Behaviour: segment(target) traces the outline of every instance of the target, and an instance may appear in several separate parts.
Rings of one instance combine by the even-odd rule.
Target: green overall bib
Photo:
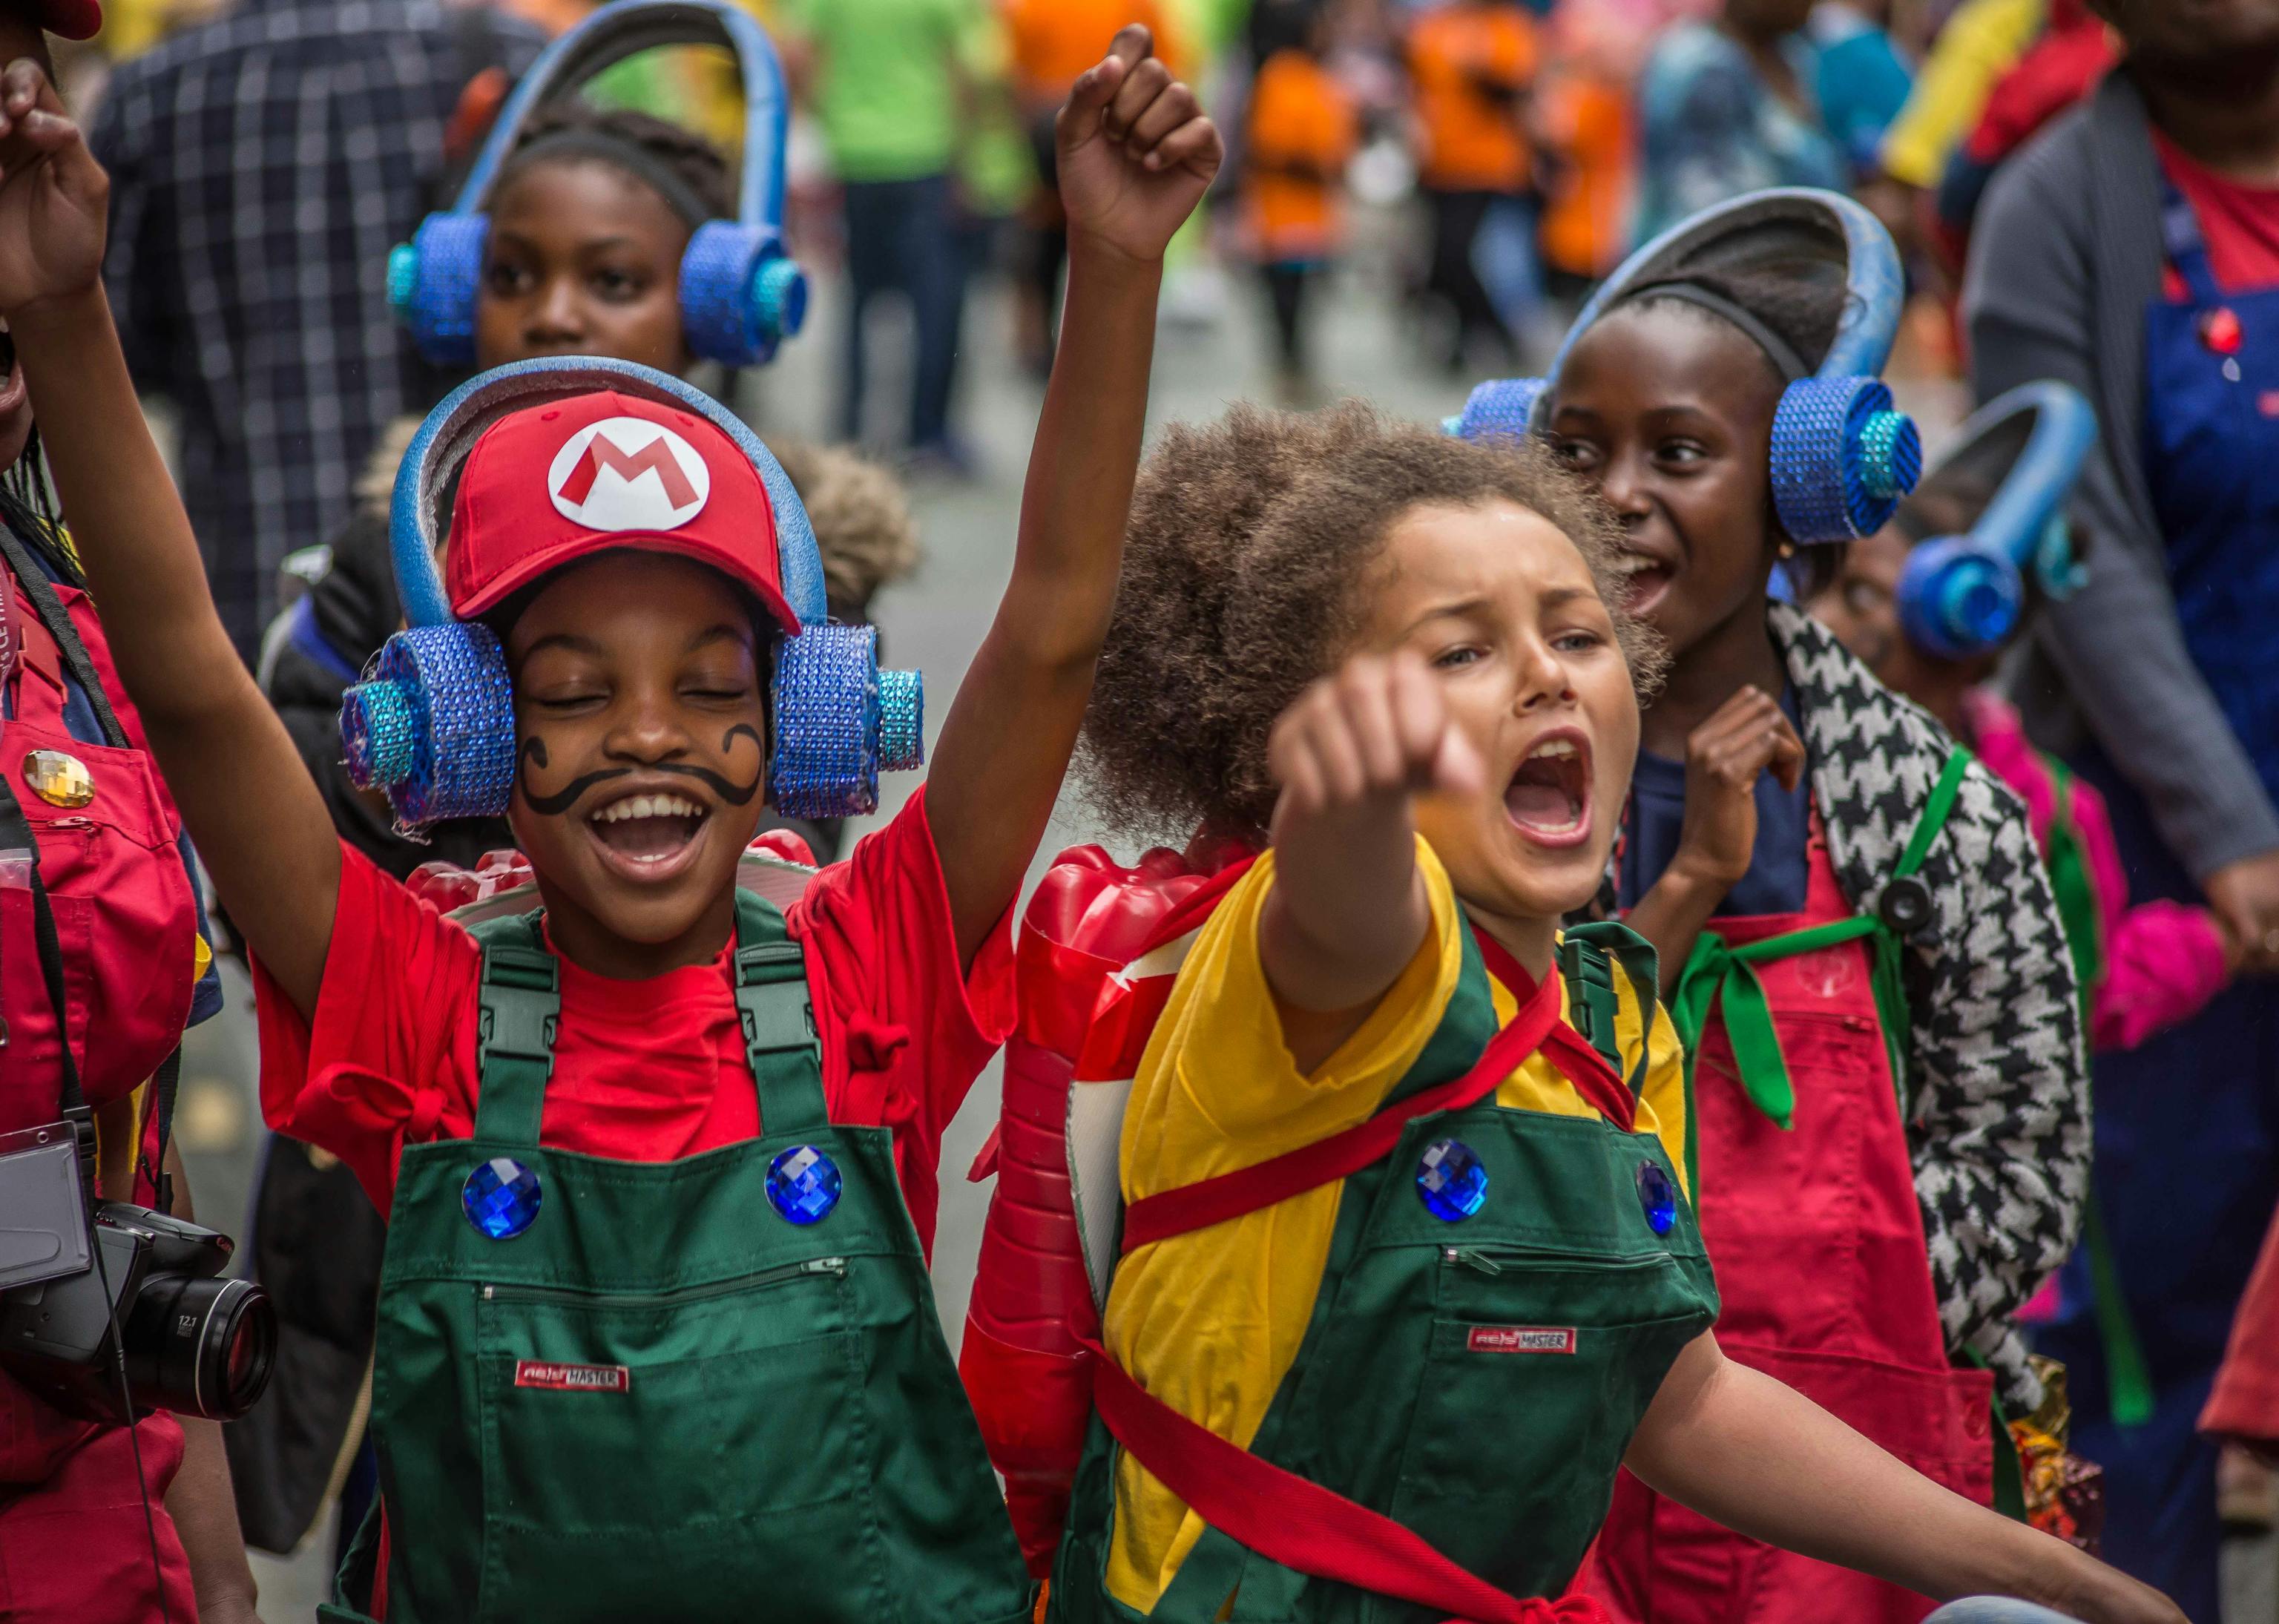
[[[889,1130],[828,1122],[802,956],[772,904],[737,892],[735,993],[760,1101],[761,1138],[663,1164],[628,1162],[541,1146],[539,1128],[561,997],[535,913],[482,923],[480,1092],[472,1138],[406,1146],[402,1156],[379,1303],[372,1415],[388,1534],[387,1613],[390,1624],[778,1620],[1012,1624],[1027,1618],[1032,1587],[940,1326],[922,1251],[899,1190]],[[536,1176],[541,1199],[526,1230],[496,1239],[478,1228],[462,1195],[478,1168],[511,1179],[517,1163]],[[839,1172],[838,1201],[805,1222],[791,1222],[770,1199],[771,1163],[819,1150]],[[330,1620],[367,1618],[379,1544],[369,1523],[346,1562]]]
[[[1709,1264],[1660,1139],[1604,1120],[1500,1107],[1491,1092],[1481,1103],[1409,1120],[1390,1155],[1346,1176],[1330,1255],[1306,1335],[1249,1448],[1250,1453],[1407,1526],[1444,1556],[1512,1597],[1558,1596],[1568,1584],[1607,1510],[1616,1470],[1638,1421],[1679,1352],[1714,1321],[1717,1301]],[[1267,1559],[1216,1526],[1203,1534],[1147,1618],[1183,1624],[1428,1624],[1447,1612],[1313,1577]],[[1119,1447],[1095,1415],[1051,1590],[1050,1616],[1061,1624],[1133,1624],[1140,1616],[1105,1590]],[[1499,1029],[1487,971],[1469,932],[1459,984],[1440,1024],[1387,1105],[1462,1077]],[[1428,1149],[1452,1138],[1472,1151],[1487,1174],[1484,1201],[1469,1217],[1444,1222],[1420,1198],[1418,1174]],[[1595,949],[1567,979],[1575,1020],[1585,1023],[1591,981],[1612,986]],[[1646,1189],[1676,1204],[1667,1233],[1657,1235],[1647,1216]]]

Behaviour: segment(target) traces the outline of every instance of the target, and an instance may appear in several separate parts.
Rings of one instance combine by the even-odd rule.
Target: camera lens
[[[248,1412],[265,1388],[273,1365],[277,1337],[274,1310],[265,1291],[252,1281],[162,1274],[147,1279],[126,1329],[127,1370],[137,1406],[157,1407],[216,1420],[234,1420]]]

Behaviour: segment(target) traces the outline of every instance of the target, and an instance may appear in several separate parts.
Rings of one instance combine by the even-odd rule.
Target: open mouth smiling
[[[1612,566],[1621,580],[1624,609],[1632,615],[1646,615],[1657,606],[1669,589],[1675,572],[1674,565],[1667,559],[1640,551],[1624,550],[1615,555]]]
[[[625,877],[647,884],[665,880],[683,871],[694,859],[711,821],[711,809],[693,800],[669,790],[636,789],[610,799],[582,819],[607,868]]]
[[[1562,727],[1537,739],[1517,768],[1504,795],[1508,818],[1523,837],[1539,846],[1559,848],[1578,846],[1588,839],[1592,827],[1591,748],[1588,738],[1577,729]]]

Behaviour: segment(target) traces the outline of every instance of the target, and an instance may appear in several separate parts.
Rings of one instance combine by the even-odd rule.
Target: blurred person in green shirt
[[[988,21],[982,0],[785,0],[780,15],[793,43],[794,78],[817,116],[843,188],[848,271],[852,291],[845,343],[840,428],[846,440],[861,439],[867,355],[863,321],[876,295],[896,291],[909,299],[915,321],[916,351],[908,431],[909,459],[914,466],[963,473],[968,461],[948,425],[964,290],[954,176],[959,162],[963,111],[971,100],[965,61],[971,39]]]

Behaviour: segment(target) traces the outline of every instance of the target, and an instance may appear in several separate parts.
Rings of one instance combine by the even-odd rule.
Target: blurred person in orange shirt
[[[1040,181],[1027,212],[1034,240],[1027,280],[1017,287],[1017,332],[1024,365],[1041,381],[1050,372],[1057,320],[1059,287],[1067,256],[1066,222],[1060,207],[1055,159],[1055,117],[1070,83],[1099,58],[1098,42],[1130,22],[1148,27],[1155,42],[1155,53],[1176,74],[1184,71],[1177,37],[1157,0],[998,0],[1010,45],[1015,95]]]
[[[1420,185],[1433,215],[1433,254],[1425,287],[1453,307],[1456,328],[1446,361],[1451,371],[1465,370],[1467,351],[1476,336],[1493,339],[1515,365],[1521,359],[1515,338],[1475,264],[1475,247],[1492,210],[1501,203],[1524,207],[1533,180],[1533,157],[1526,131],[1530,96],[1538,67],[1539,47],[1534,23],[1517,0],[1449,0],[1423,12],[1409,27],[1406,56],[1415,94]]]
[[[1358,143],[1359,120],[1354,96],[1321,60],[1327,44],[1326,9],[1320,0],[1258,0],[1252,19],[1262,59],[1249,96],[1244,149],[1244,219],[1247,239],[1264,276],[1276,326],[1278,395],[1294,408],[1316,403],[1320,394],[1307,350],[1305,320],[1309,288],[1343,247],[1345,229],[1341,195],[1344,172]]]
[[[1541,189],[1545,197],[1540,237],[1546,290],[1555,297],[1577,300],[1615,266],[1628,244],[1634,146],[1628,87],[1622,80],[1580,61],[1561,64],[1547,74],[1539,97],[1538,134],[1544,144]]]

